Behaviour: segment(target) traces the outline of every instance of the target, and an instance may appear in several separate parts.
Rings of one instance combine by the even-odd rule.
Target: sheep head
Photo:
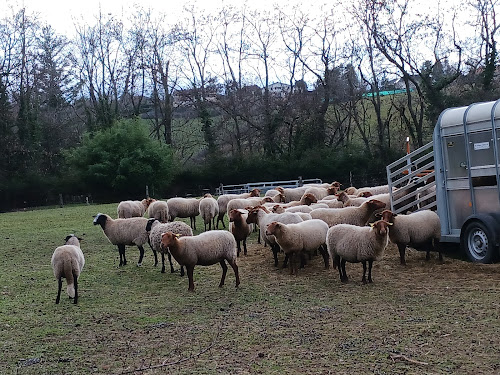
[[[274,235],[280,228],[282,224],[278,222],[274,221],[270,223],[269,223],[266,228],[266,235]]]
[[[301,202],[306,205],[310,205],[313,203],[317,203],[317,199],[314,195],[310,193],[305,193],[301,199]]]
[[[259,197],[260,195],[260,190],[256,188],[255,188],[250,191],[250,197]]]
[[[96,225],[101,225],[101,227],[105,227],[103,226],[105,225],[107,220],[107,216],[105,214],[99,213],[95,216],[94,217],[93,224]]]
[[[174,244],[176,241],[178,237],[177,235],[172,232],[166,232],[161,234],[161,244],[162,248],[167,248]]]
[[[334,195],[338,192],[339,188],[338,186],[331,186],[327,188],[327,191],[328,195]]]
[[[371,192],[367,191],[363,192],[362,192],[358,194],[358,197],[369,197],[373,195]]]
[[[374,199],[372,199],[362,204],[367,204],[372,211],[379,210],[377,209],[382,209],[386,207],[386,205],[384,202]]]
[[[272,209],[272,212],[277,213],[283,213],[285,212],[285,208],[280,205],[276,204],[278,205],[274,205]]]
[[[348,195],[344,192],[342,192],[338,195],[337,200],[342,202],[345,203],[348,199],[349,201],[349,199]]]
[[[394,225],[384,220],[379,220],[373,223],[370,223],[370,226],[376,231],[377,235],[381,236],[385,236],[388,232],[388,227]]]
[[[398,216],[391,211],[389,210],[385,210],[380,213],[376,214],[376,217],[380,218],[380,219],[390,223],[393,223],[394,217]]]
[[[351,186],[352,187],[347,187],[349,188],[345,189],[345,193],[349,195],[353,195],[356,191],[357,189],[355,187]]]
[[[229,212],[228,217],[229,215],[229,221],[232,222],[236,221],[236,220],[244,214],[248,213],[248,211],[243,209],[233,209]]]
[[[277,190],[280,194],[284,194],[284,189],[280,186],[276,187],[275,190]]]

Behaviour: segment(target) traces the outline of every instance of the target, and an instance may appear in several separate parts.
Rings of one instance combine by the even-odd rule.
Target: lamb
[[[157,220],[153,218],[148,220],[145,230],[148,234],[148,240],[153,252],[160,252],[162,261],[162,267],[161,272],[165,274],[165,251],[167,254],[170,265],[171,273],[175,272],[172,261],[170,252],[161,246],[161,234],[168,231],[185,236],[193,236],[193,232],[190,226],[183,222],[179,221],[165,223],[161,223]],[[184,276],[184,269],[181,265],[180,275]]]
[[[149,218],[153,218],[163,223],[167,222],[169,218],[168,206],[167,202],[158,200],[156,200],[150,204],[148,208],[148,214]]]
[[[367,284],[366,273],[366,262],[368,261],[369,268],[368,273],[368,283],[373,283],[371,273],[373,261],[380,260],[389,241],[389,227],[391,224],[383,220],[379,220],[368,227],[360,227],[355,225],[345,224],[339,224],[329,228],[326,239],[327,249],[330,256],[333,260],[334,267],[338,266],[341,283],[348,283],[348,277],[346,273],[345,266],[346,261],[353,263],[362,262],[363,266],[362,284]]]
[[[325,205],[329,208],[340,208],[344,207],[344,203],[342,202],[335,196],[335,199],[325,199],[325,198],[317,202],[316,204],[312,205],[312,209],[321,208],[317,206],[324,205]]]
[[[305,213],[309,213],[312,211],[312,207],[307,205],[302,205],[287,207],[287,208],[283,206],[279,205],[274,205],[272,208],[272,212],[276,213],[293,212],[297,213],[300,212]]]
[[[196,231],[196,216],[200,214],[199,207],[200,200],[193,198],[189,198],[175,197],[167,200],[168,208],[170,217],[170,221],[174,221],[176,217],[183,218],[190,218],[190,224],[192,229]]]
[[[219,208],[219,213],[216,224],[216,228],[218,229],[219,221],[222,222],[223,228],[225,228],[224,217],[227,212],[227,205],[230,200],[238,198],[239,199],[243,199],[251,197],[260,197],[260,189],[254,189],[249,192],[241,194],[224,194],[219,196],[217,200]]]
[[[59,305],[62,286],[62,278],[65,278],[67,283],[67,293],[73,300],[74,304],[77,304],[78,300],[78,278],[84,266],[85,262],[84,255],[80,247],[80,243],[81,239],[72,234],[66,237],[65,241],[65,245],[57,247],[54,252],[51,259],[51,263],[54,275],[58,282],[58,291],[55,303]]]
[[[385,207],[385,203],[377,200],[370,200],[357,207],[353,206],[335,209],[327,209],[321,208],[313,210],[310,214],[313,219],[320,219],[326,222],[329,227],[342,223],[360,226],[365,226],[373,212],[378,209]]]
[[[206,193],[199,203],[199,212],[203,220],[204,224],[204,230],[207,231],[207,223],[210,231],[212,229],[212,225],[215,230],[215,219],[219,213],[219,207],[216,200],[212,196],[210,193]]]
[[[406,265],[405,256],[406,247],[410,246],[418,250],[421,249],[426,251],[426,260],[430,260],[430,250],[436,250],[439,254],[439,260],[443,262],[443,258],[439,244],[441,236],[441,229],[439,216],[434,211],[428,210],[423,210],[406,215],[393,213],[389,210],[385,210],[379,215],[381,219],[393,224],[389,234],[390,241],[397,245],[400,255],[400,265]]]
[[[118,206],[117,209],[118,218],[123,218],[142,217],[148,208],[151,203],[156,200],[149,198],[138,201],[129,200],[125,201],[121,201]]]
[[[141,267],[144,254],[144,250],[143,245],[148,242],[148,235],[145,229],[148,219],[141,217],[137,217],[126,219],[117,219],[113,220],[110,216],[106,214],[98,213],[93,220],[93,225],[100,225],[105,235],[112,244],[118,247],[120,258],[119,266],[123,266],[127,264],[125,253],[125,246],[131,246],[136,245],[141,253],[137,265]],[[156,253],[154,250],[155,260],[155,267],[158,262]]]
[[[195,265],[202,265],[207,266],[219,262],[222,268],[222,276],[219,287],[224,285],[225,278],[227,271],[226,259],[234,270],[236,281],[236,288],[240,283],[238,268],[236,261],[237,253],[235,237],[230,232],[222,230],[215,230],[202,233],[196,236],[186,237],[178,237],[170,231],[162,234],[161,239],[162,246],[168,247],[172,255],[180,265],[186,266],[189,282],[188,291],[194,291],[193,273]]]
[[[234,209],[229,212],[229,230],[234,236],[237,242],[237,256],[239,256],[241,251],[241,243],[243,241],[244,255],[247,255],[247,251],[246,240],[253,230],[253,225],[246,222],[248,215],[248,210],[242,209]]]
[[[268,209],[263,206],[255,206],[249,210],[247,221],[248,225],[252,223],[259,225],[260,229],[260,236],[264,241],[265,245],[269,244],[273,252],[275,268],[278,264],[278,260],[277,255],[280,249],[278,244],[277,244],[274,236],[267,236],[265,232],[268,224],[273,221],[278,221],[282,223],[289,224],[301,222],[304,220],[296,213],[287,212],[280,214],[271,213]],[[285,258],[284,267],[286,266],[287,257]]]
[[[355,206],[357,207],[361,205],[363,203],[369,200],[368,198],[362,197],[357,197],[347,195],[345,192],[341,192],[338,197],[338,201],[342,202],[343,207]]]
[[[285,224],[275,221],[267,225],[266,234],[275,236],[277,242],[283,250],[290,258],[290,274],[298,274],[298,267],[296,259],[297,255],[304,251],[308,252],[315,251],[319,248],[323,256],[326,269],[328,266],[328,255],[325,248],[326,238],[328,230],[328,225],[321,220],[316,219],[301,222],[294,224]]]

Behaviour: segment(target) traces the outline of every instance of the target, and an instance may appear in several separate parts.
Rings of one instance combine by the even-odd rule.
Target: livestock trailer
[[[446,109],[440,115],[433,133],[433,141],[387,166],[388,183],[391,188],[391,209],[396,213],[422,209],[435,209],[441,219],[441,242],[459,243],[461,248],[472,262],[488,263],[497,259],[499,254],[500,232],[500,200],[499,173],[500,100],[489,102],[475,103],[468,106]]]

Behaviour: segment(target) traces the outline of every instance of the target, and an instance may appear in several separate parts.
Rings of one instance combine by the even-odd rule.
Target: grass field
[[[118,268],[118,252],[105,238],[100,228],[92,225],[92,216],[101,211],[116,216],[116,204],[80,206],[0,214],[0,286],[0,374],[11,374],[362,374],[500,374],[500,264],[478,265],[447,256],[443,265],[439,263],[436,256],[426,263],[424,253],[409,251],[406,267],[400,266],[395,246],[389,246],[383,260],[374,265],[372,285],[361,285],[361,264],[347,264],[347,271],[351,278],[348,284],[340,284],[337,271],[323,269],[321,256],[314,257],[298,276],[289,276],[288,270],[274,269],[271,251],[256,243],[255,234],[251,238],[248,256],[239,258],[241,285],[236,290],[231,267],[224,288],[217,288],[222,270],[217,266],[195,268],[195,292],[189,294],[187,278],[176,274],[161,274],[159,267],[153,267],[153,256],[148,247],[142,267],[137,267],[138,249],[127,248],[128,266]],[[51,254],[69,232],[85,237],[82,247],[87,261],[81,276],[79,305],[73,305],[64,293],[58,306],[55,302],[57,287],[50,265]]]

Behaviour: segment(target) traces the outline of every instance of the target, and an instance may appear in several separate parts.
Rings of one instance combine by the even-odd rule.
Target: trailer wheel
[[[483,222],[475,220],[467,224],[461,244],[462,248],[472,262],[481,263],[491,263],[496,257],[496,252],[497,250],[494,244],[494,239],[489,228]]]

